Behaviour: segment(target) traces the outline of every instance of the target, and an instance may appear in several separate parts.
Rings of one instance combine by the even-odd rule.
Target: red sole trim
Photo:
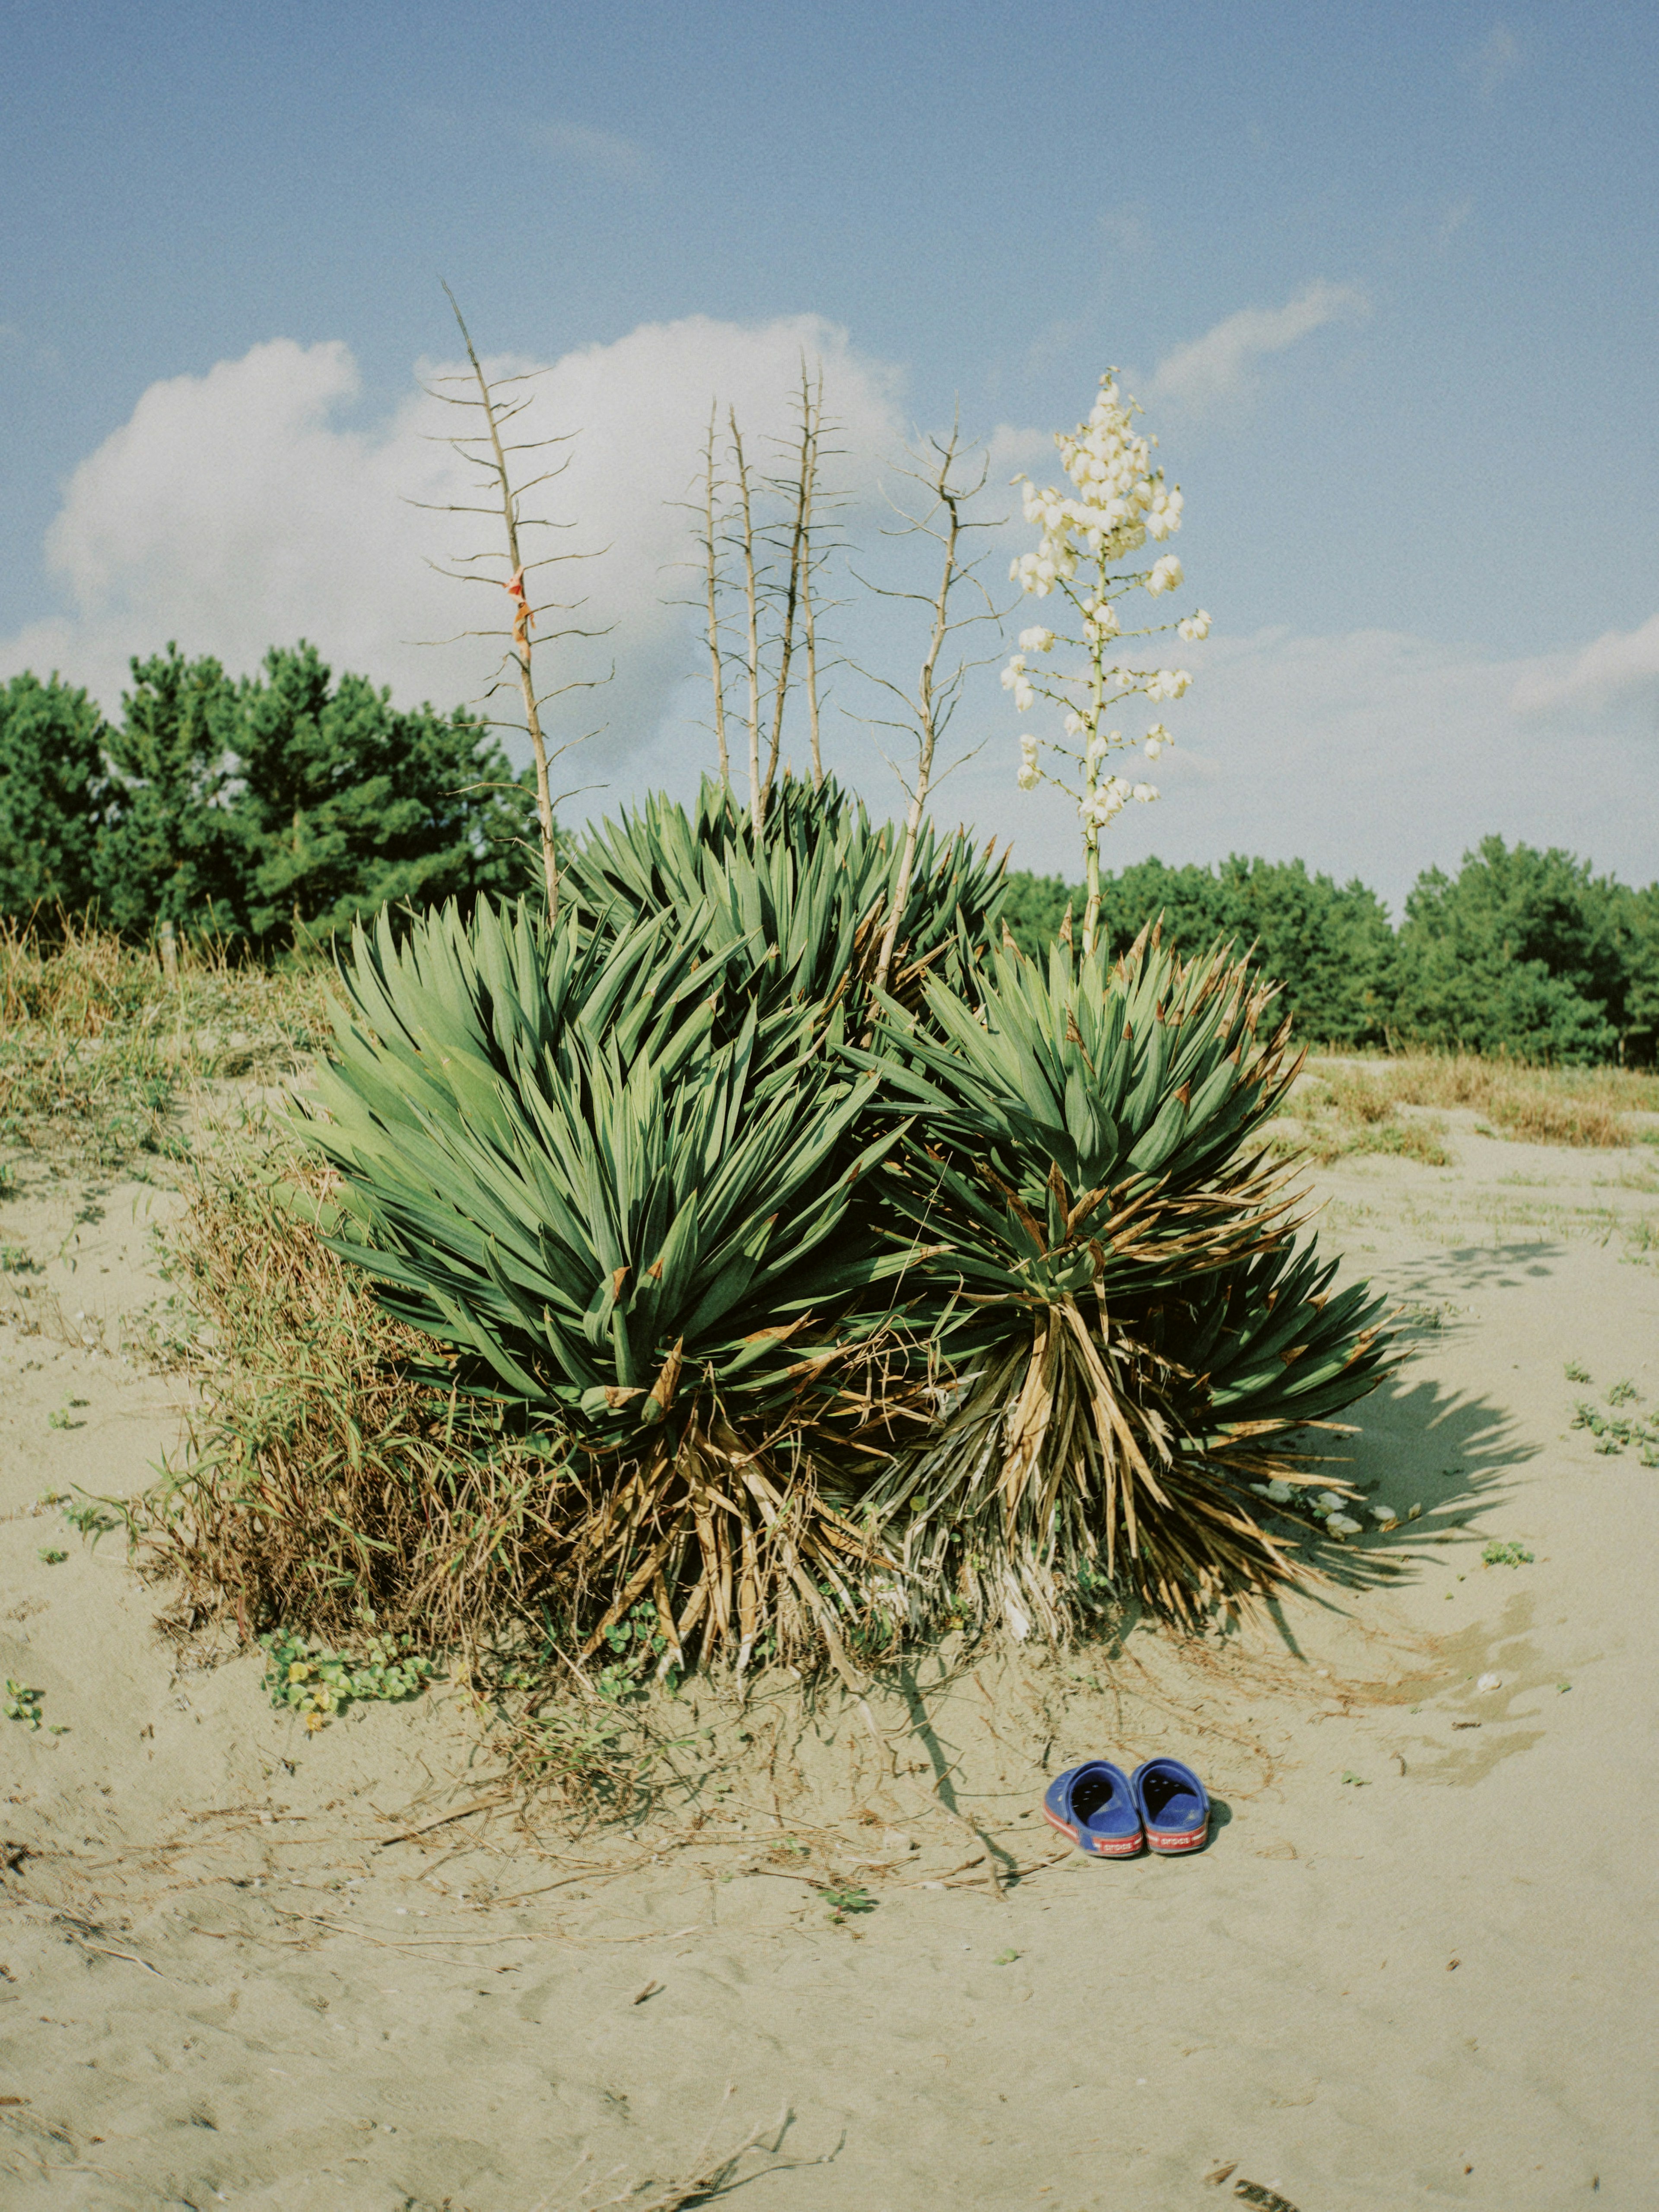
[[[1177,1854],[1200,1849],[1206,1840],[1207,1828],[1181,1837],[1158,1837],[1148,1832],[1146,1839],[1151,1850],[1164,1854]]]
[[[1074,1827],[1060,1819],[1045,1807],[1042,1814],[1051,1826],[1090,1855],[1111,1856],[1133,1856],[1142,1848],[1143,1838],[1139,1834],[1131,1838],[1104,1839],[1091,1838],[1085,1840]]]

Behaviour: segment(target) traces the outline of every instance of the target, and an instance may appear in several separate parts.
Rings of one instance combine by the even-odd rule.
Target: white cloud
[[[1534,665],[1516,684],[1511,702],[1517,714],[1531,718],[1606,720],[1633,712],[1651,727],[1659,711],[1659,613],[1630,633],[1608,632],[1575,655],[1555,656]]]
[[[1263,356],[1281,352],[1318,329],[1335,320],[1361,319],[1371,312],[1368,296],[1357,287],[1315,281],[1281,308],[1245,308],[1224,319],[1199,338],[1168,355],[1157,367],[1148,396],[1200,406],[1237,396],[1248,388],[1253,367]]]
[[[566,122],[529,125],[523,135],[541,150],[592,170],[614,182],[639,185],[656,181],[659,166],[651,151],[625,137],[589,126]]]
[[[76,470],[47,539],[47,562],[73,610],[0,642],[0,672],[55,666],[115,709],[131,656],[176,638],[189,654],[215,653],[235,673],[252,670],[268,646],[308,636],[331,663],[391,684],[400,701],[476,699],[496,664],[489,640],[454,640],[463,627],[498,624],[507,604],[493,588],[446,580],[428,562],[495,544],[490,522],[423,514],[406,501],[477,501],[470,479],[443,438],[456,428],[455,412],[413,388],[383,422],[356,428],[340,420],[360,384],[346,346],[275,340],[209,371],[150,386],[125,423]],[[615,656],[616,683],[568,702],[570,724],[609,726],[572,781],[602,779],[609,764],[651,740],[680,680],[699,666],[690,616],[670,603],[688,592],[689,521],[678,502],[692,490],[711,400],[734,405],[754,456],[787,430],[801,357],[823,362],[841,476],[862,490],[900,437],[895,372],[854,353],[843,331],[811,315],[746,327],[701,317],[641,327],[617,342],[568,353],[549,367],[517,435],[575,431],[568,474],[544,489],[542,511],[572,523],[549,550],[609,549],[592,562],[550,572],[562,598],[587,597],[578,620],[611,635],[574,653],[572,668],[599,674]],[[538,367],[532,361],[493,361],[492,374]],[[424,365],[423,382],[454,369]]]
[[[986,440],[988,486],[997,492],[1004,489],[1016,475],[1036,474],[1056,463],[1053,433],[1030,427],[998,423]]]
[[[1465,72],[1474,79],[1479,96],[1483,102],[1490,102],[1501,85],[1520,68],[1522,58],[1518,43],[1510,30],[1500,22],[1493,25],[1480,45],[1462,64]]]

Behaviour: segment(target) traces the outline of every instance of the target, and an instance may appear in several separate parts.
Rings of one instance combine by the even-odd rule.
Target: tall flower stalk
[[[1023,716],[1042,698],[1060,712],[1059,737],[1020,736],[1019,787],[1052,782],[1075,800],[1082,829],[1086,892],[1082,945],[1086,954],[1096,947],[1100,903],[1099,836],[1127,803],[1156,801],[1158,787],[1122,773],[1131,754],[1155,762],[1174,739],[1160,720],[1136,738],[1108,724],[1123,701],[1139,696],[1153,705],[1182,696],[1192,679],[1182,667],[1133,667],[1121,656],[1127,641],[1176,633],[1188,642],[1207,635],[1211,617],[1201,610],[1186,617],[1126,629],[1121,607],[1135,590],[1162,599],[1183,581],[1182,563],[1171,552],[1144,569],[1128,565],[1150,538],[1163,542],[1180,527],[1183,495],[1152,462],[1152,441],[1135,432],[1136,402],[1121,397],[1114,370],[1108,369],[1087,422],[1054,437],[1069,489],[1040,489],[1023,477],[1024,519],[1040,529],[1039,546],[1012,562],[1010,574],[1029,597],[1063,599],[1073,619],[1060,627],[1027,627],[1000,679]],[[1062,670],[1046,660],[1058,648],[1084,654],[1082,666]]]

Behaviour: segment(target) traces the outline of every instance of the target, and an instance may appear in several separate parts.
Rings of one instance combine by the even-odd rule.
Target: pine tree
[[[246,925],[252,939],[267,949],[331,934],[387,902],[423,904],[520,889],[526,864],[514,841],[532,835],[533,785],[518,780],[485,728],[459,708],[445,717],[426,703],[409,712],[392,709],[389,693],[349,672],[335,682],[314,647],[302,643],[268,653],[262,677],[240,687],[234,743],[240,775],[233,810],[246,864]]]
[[[107,752],[117,775],[114,816],[99,839],[95,869],[103,915],[125,934],[144,935],[163,919],[185,930],[234,936],[244,928],[243,862],[239,830],[226,804],[234,770],[229,747],[235,720],[235,689],[213,657],[187,661],[174,641],[164,653],[131,662],[134,689],[124,696],[121,725],[105,732]]]
[[[85,692],[64,684],[55,673],[45,683],[24,672],[0,688],[0,913],[13,915],[82,910],[94,895],[94,847],[107,796],[102,749],[106,733],[100,712]]]

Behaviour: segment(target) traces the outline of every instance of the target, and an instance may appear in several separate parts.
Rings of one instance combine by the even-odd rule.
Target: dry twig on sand
[[[618,2181],[624,2170],[620,2166],[586,2186],[571,2203],[570,2212],[606,2212],[606,2208],[629,2206],[632,2212],[676,2212],[725,2193],[735,2182],[739,2164],[752,2149],[764,2148],[774,2161],[769,2171],[817,2160],[780,2160],[776,2155],[793,2115],[787,2103],[774,2121],[757,2125],[738,2142],[721,2153],[713,2148],[726,2108],[735,2093],[735,2084],[728,2083],[714,2118],[690,2170],[642,2202],[639,2197],[640,2183],[624,2182],[616,2193],[601,2197],[592,2196],[591,2191]],[[532,2212],[556,2212],[550,2200],[540,2200]]]

